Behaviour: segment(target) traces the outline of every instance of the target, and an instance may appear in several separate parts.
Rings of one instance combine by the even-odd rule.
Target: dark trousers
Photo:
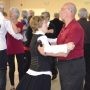
[[[1,50],[0,53],[0,90],[6,90],[6,69],[7,65],[6,67],[7,61],[7,57],[6,50]]]
[[[25,63],[25,71],[26,71],[30,68],[31,60],[31,55],[30,51],[28,51],[26,50],[24,55]]]
[[[85,83],[84,90],[90,90],[90,44],[86,44],[85,47],[85,51],[84,49],[85,53],[84,51],[85,55],[85,58],[86,70]]]
[[[83,83],[85,76],[85,63],[84,58],[78,58],[78,59],[66,61],[58,61],[58,65],[59,75],[60,78],[61,90],[83,90]]]
[[[56,77],[57,78],[58,71],[57,68],[57,59],[53,57],[52,56],[53,63],[51,71],[52,71],[52,79],[53,81]]]
[[[22,78],[24,74],[25,76],[25,65],[24,54],[16,54],[16,58],[18,66],[19,78],[19,82]],[[14,85],[14,79],[15,65],[15,55],[14,54],[12,55],[8,55],[8,59],[9,69],[9,76],[11,85]]]

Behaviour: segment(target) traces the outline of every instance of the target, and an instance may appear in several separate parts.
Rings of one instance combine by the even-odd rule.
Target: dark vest
[[[37,71],[51,71],[53,63],[53,61],[51,57],[47,56],[43,56],[38,52],[37,47],[40,43],[37,42],[38,37],[42,36],[40,35],[33,35],[30,46],[31,50],[30,49],[31,53],[31,62],[30,69]]]

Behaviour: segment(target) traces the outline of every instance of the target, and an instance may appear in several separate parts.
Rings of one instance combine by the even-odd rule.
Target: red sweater
[[[7,34],[7,54],[9,55],[13,54],[17,54],[24,53],[23,43],[22,40],[18,40],[14,38],[8,33]],[[15,25],[19,28],[20,28],[21,31],[23,27],[23,24],[19,22]]]
[[[82,27],[80,25],[76,20],[72,20],[67,27],[63,27],[59,35],[58,36],[57,40],[57,44],[64,44],[70,42],[74,42],[75,46],[74,50],[72,50],[66,58],[63,57],[59,57],[60,60],[66,60],[75,59],[81,57],[85,56],[84,55],[84,31]]]

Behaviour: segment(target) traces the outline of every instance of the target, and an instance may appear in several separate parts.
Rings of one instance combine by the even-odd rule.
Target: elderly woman
[[[20,81],[23,76],[25,72],[24,65],[25,67],[24,63],[25,59],[24,61],[24,50],[22,40],[17,40],[14,38],[8,33],[7,36],[7,52],[8,56],[9,70],[9,75],[11,86],[11,90],[15,90],[14,82],[14,78],[15,66],[15,55],[16,57],[17,62],[18,66],[19,78]],[[11,8],[10,11],[10,18],[11,22],[17,26],[18,30],[14,32],[16,32],[17,33],[22,31],[23,25],[22,23],[18,21],[18,20],[20,13],[18,9],[16,8]]]

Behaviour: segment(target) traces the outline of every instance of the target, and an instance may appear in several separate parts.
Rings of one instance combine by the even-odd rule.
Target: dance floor
[[[59,82],[58,79],[59,81],[58,76],[56,79],[52,81],[51,90],[60,90]],[[16,64],[15,62],[16,66],[15,69],[16,67],[15,76],[15,86],[17,86],[18,82],[18,75],[17,66],[17,62]],[[10,82],[8,74],[8,71],[9,69],[7,65],[7,85],[6,90],[10,90]]]

